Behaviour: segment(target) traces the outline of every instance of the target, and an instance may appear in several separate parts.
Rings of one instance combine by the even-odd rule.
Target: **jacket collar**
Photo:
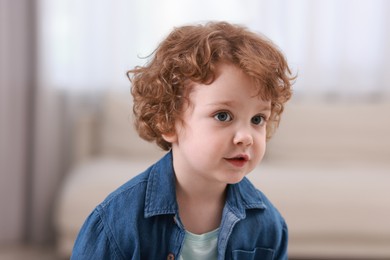
[[[172,152],[169,152],[155,164],[151,167],[146,190],[145,206],[144,213],[145,217],[150,217],[158,215],[173,214],[178,214],[178,207],[176,198],[175,181],[175,177],[172,160]],[[235,215],[241,219],[245,218],[246,214],[245,211],[249,209],[266,209],[266,207],[260,193],[250,182],[246,177],[241,182],[232,185],[228,185],[226,204],[225,207],[228,207]]]

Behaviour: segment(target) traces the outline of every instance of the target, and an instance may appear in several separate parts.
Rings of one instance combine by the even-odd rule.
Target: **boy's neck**
[[[179,208],[179,214],[182,222],[186,230],[196,234],[202,234],[214,230],[219,227],[221,221],[223,208],[225,204],[226,192],[226,185],[214,188],[206,187],[194,184],[190,185],[186,185],[177,180],[176,183],[176,191],[177,201]]]

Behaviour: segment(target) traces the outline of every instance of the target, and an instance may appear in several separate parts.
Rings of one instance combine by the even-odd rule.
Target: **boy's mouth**
[[[224,159],[234,166],[239,167],[241,167],[245,165],[249,160],[249,156],[244,154],[240,155],[238,155],[233,157],[227,158]]]

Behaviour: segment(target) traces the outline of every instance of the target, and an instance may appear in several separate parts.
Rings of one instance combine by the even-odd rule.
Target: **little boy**
[[[84,224],[75,243],[72,259],[272,259],[287,259],[288,230],[285,221],[263,193],[256,189],[245,176],[257,166],[264,156],[266,143],[278,125],[285,103],[291,96],[291,85],[293,78],[283,55],[270,41],[249,31],[243,27],[223,22],[216,22],[203,25],[177,27],[159,46],[151,60],[145,67],[138,67],[128,72],[132,85],[136,129],[142,138],[154,142],[168,152],[161,160],[114,192],[92,212]]]

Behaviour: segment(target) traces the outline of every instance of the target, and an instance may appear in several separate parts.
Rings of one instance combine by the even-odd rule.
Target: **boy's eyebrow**
[[[220,102],[216,102],[205,104],[208,106],[222,106],[220,105],[227,106],[233,106],[235,102],[233,101],[218,101]]]
[[[222,101],[218,102],[211,103],[205,104],[208,106],[234,106],[236,102],[234,101]],[[260,111],[261,110],[265,111],[267,110],[271,111],[271,104],[266,104],[262,105],[264,104],[258,106]]]

